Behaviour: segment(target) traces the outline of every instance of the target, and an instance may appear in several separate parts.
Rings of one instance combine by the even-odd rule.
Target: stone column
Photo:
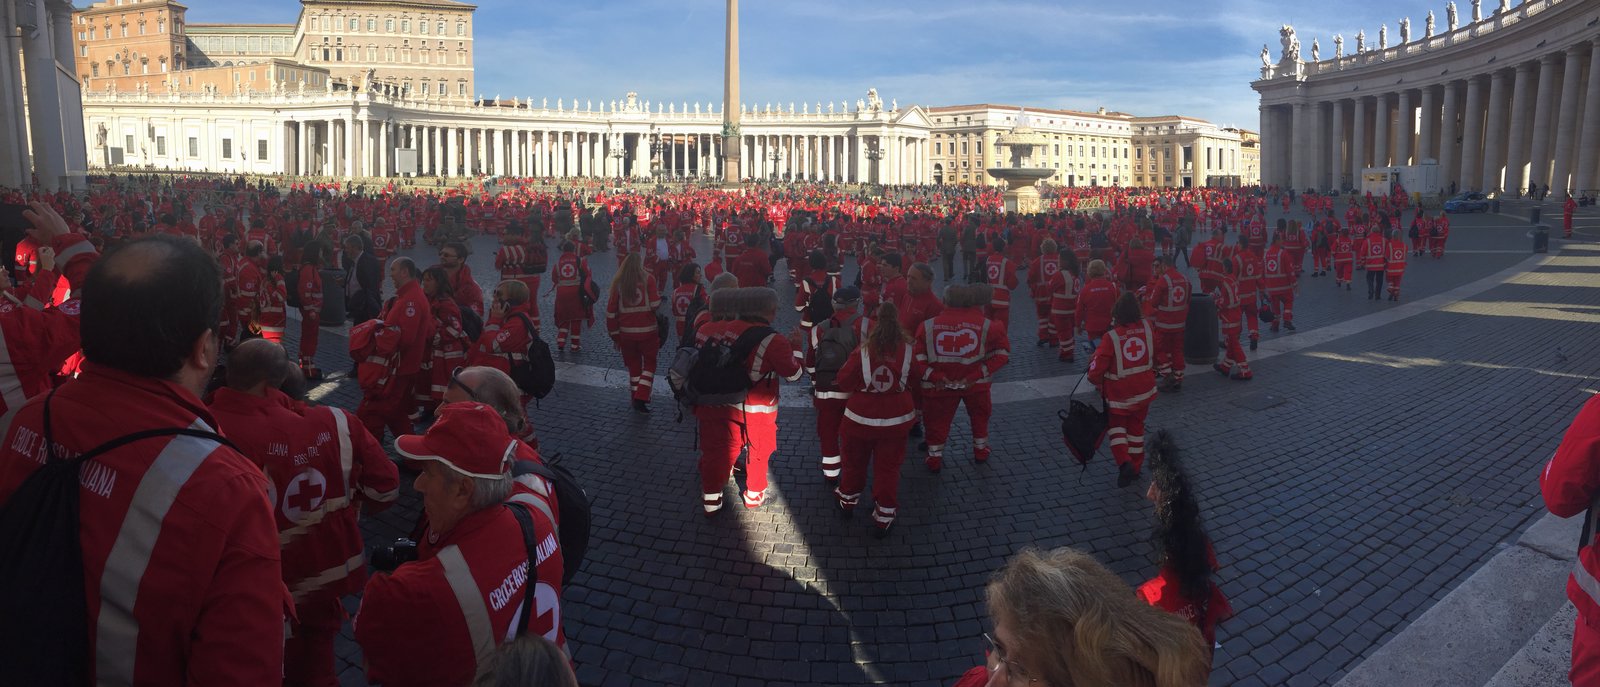
[[[1484,164],[1481,177],[1481,189],[1485,194],[1502,190],[1506,157],[1507,131],[1507,112],[1509,104],[1509,88],[1506,71],[1495,71],[1491,76],[1488,104],[1487,124],[1484,137]]]
[[[1574,179],[1573,188],[1579,190],[1596,189],[1597,162],[1600,152],[1600,39],[1591,41],[1590,60],[1586,88],[1584,92],[1584,117],[1578,147],[1578,166],[1573,175]]]
[[[1467,79],[1465,110],[1463,117],[1462,150],[1462,161],[1459,179],[1459,190],[1483,190],[1483,161],[1485,157],[1485,149],[1483,125],[1485,109],[1482,77],[1474,76]]]
[[[1567,48],[1564,66],[1559,109],[1555,112],[1557,130],[1552,165],[1552,172],[1548,182],[1554,194],[1574,188],[1570,183],[1571,165],[1578,128],[1579,108],[1583,100],[1579,85],[1583,67],[1581,45]]]
[[[1511,111],[1511,127],[1507,133],[1508,145],[1504,183],[1505,190],[1519,192],[1527,187],[1525,171],[1528,164],[1529,121],[1534,104],[1533,89],[1534,70],[1538,63],[1524,62],[1516,65],[1514,85],[1508,104]]]
[[[1367,105],[1365,96],[1357,96],[1354,100],[1354,113],[1352,123],[1352,133],[1350,149],[1350,178],[1353,189],[1359,190],[1361,183],[1361,175],[1367,164],[1367,148],[1366,144],[1367,132]]]
[[[1460,159],[1461,143],[1457,141],[1461,127],[1457,123],[1460,94],[1459,82],[1446,82],[1442,87],[1442,114],[1439,121],[1438,143],[1439,177],[1442,190],[1448,190],[1451,183],[1460,177],[1458,166]]]
[[[379,172],[379,176],[386,177],[391,175],[390,134],[391,124],[387,122],[379,122],[379,144],[378,148],[379,162],[378,168]]]
[[[1390,133],[1393,129],[1393,118],[1389,105],[1390,94],[1384,93],[1376,95],[1373,136],[1373,150],[1372,167],[1384,167],[1390,165],[1389,142]]]
[[[1398,92],[1398,108],[1396,117],[1395,136],[1395,147],[1394,164],[1398,166],[1411,165],[1412,142],[1415,134],[1415,116],[1412,109],[1411,91],[1408,89]]]
[[[353,162],[355,154],[353,139],[351,135],[352,125],[352,117],[347,115],[339,121],[342,127],[343,137],[343,157],[342,164],[344,177],[348,178],[354,176]]]
[[[1348,144],[1346,140],[1345,120],[1346,116],[1346,100],[1337,100],[1332,103],[1331,140],[1329,150],[1330,188],[1336,190],[1343,189],[1345,172],[1349,168],[1344,155],[1345,148]],[[1229,169],[1228,174],[1235,174],[1234,170]]]
[[[1530,155],[1530,172],[1526,180],[1530,183],[1545,185],[1549,183],[1552,163],[1551,156],[1551,145],[1553,129],[1556,125],[1552,118],[1556,95],[1556,55],[1552,53],[1541,57],[1539,63],[1539,73],[1532,128],[1532,149]]]
[[[1423,161],[1429,159],[1438,160],[1436,137],[1439,123],[1436,110],[1437,104],[1434,86],[1426,86],[1421,89],[1421,102],[1420,131],[1416,148],[1416,160],[1419,164]]]
[[[496,175],[505,175],[505,150],[506,142],[504,136],[504,130],[498,128],[491,131],[487,134],[490,139],[493,150],[492,161],[492,172]]]
[[[1288,153],[1290,168],[1290,188],[1303,189],[1309,185],[1309,165],[1310,159],[1307,133],[1310,127],[1310,114],[1306,103],[1297,103],[1293,106],[1291,127],[1288,140],[1292,142]],[[1181,175],[1185,161],[1182,157],[1182,149],[1178,144],[1174,144],[1173,153],[1175,168],[1175,175]],[[1175,185],[1182,187],[1181,181],[1175,176]]]
[[[441,166],[443,176],[450,177],[456,176],[458,155],[457,146],[457,129],[453,127],[445,127],[443,131],[442,144],[444,153]]]

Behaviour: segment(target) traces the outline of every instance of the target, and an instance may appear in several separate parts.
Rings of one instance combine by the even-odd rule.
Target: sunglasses
[[[464,391],[471,400],[477,402],[482,402],[475,390],[475,388],[460,379],[460,375],[465,368],[459,367],[452,371],[449,386],[457,387]]]

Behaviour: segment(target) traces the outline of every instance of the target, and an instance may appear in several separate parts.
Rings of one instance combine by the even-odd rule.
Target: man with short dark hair
[[[285,590],[280,579],[279,546],[264,476],[247,458],[215,439],[182,435],[148,437],[104,452],[82,466],[78,526],[86,576],[91,682],[98,684],[277,684],[282,681]],[[218,328],[224,306],[219,265],[192,240],[158,236],[129,243],[97,262],[84,281],[80,322],[85,363],[81,375],[50,394],[32,398],[16,415],[0,451],[0,507],[44,461],[65,459],[138,432],[178,428],[211,432],[217,424],[199,398],[211,376],[220,346]]]
[[[376,317],[380,309],[382,284],[382,265],[378,258],[366,250],[365,242],[359,235],[351,234],[343,240],[344,253],[343,258],[345,273],[345,288],[347,308],[351,321],[357,324]]]

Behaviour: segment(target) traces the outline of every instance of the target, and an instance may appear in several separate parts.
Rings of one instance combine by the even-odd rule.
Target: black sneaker
[[[926,441],[918,442],[917,450],[920,452],[926,453],[928,449],[928,444]]]
[[[875,528],[874,535],[875,539],[885,539],[889,534],[893,527],[893,522],[888,525],[882,525]]]
[[[1295,331],[1296,328],[1292,321],[1287,321],[1287,319],[1284,323],[1284,327],[1289,331]]]
[[[651,410],[647,402],[635,399],[632,404],[632,407],[635,412],[642,414],[650,414]]]
[[[922,423],[917,421],[912,427],[909,434],[912,437],[922,437],[924,433]]]
[[[1255,337],[1251,337],[1249,343],[1249,351],[1256,351],[1258,347],[1258,338]]]
[[[1117,486],[1120,488],[1128,486],[1134,482],[1138,476],[1131,463],[1121,463],[1118,468]]]

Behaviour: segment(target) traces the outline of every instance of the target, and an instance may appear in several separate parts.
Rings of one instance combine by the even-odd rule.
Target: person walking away
[[[1391,232],[1387,248],[1388,252],[1388,260],[1385,271],[1389,301],[1399,301],[1400,287],[1407,261],[1407,249],[1404,241],[1399,237],[1398,232]]]
[[[1342,229],[1334,240],[1333,249],[1333,259],[1336,289],[1341,287],[1350,291],[1353,277],[1353,269],[1356,258],[1356,245],[1347,229]]]
[[[581,352],[581,337],[583,329],[592,319],[591,303],[586,303],[585,291],[590,283],[590,276],[587,259],[577,254],[575,244],[569,240],[560,245],[562,253],[557,262],[554,273],[555,299],[555,316],[557,327],[557,351],[565,351],[569,343],[574,354]]]
[[[497,285],[493,292],[489,318],[478,338],[467,352],[465,365],[490,367],[509,374],[514,366],[528,361],[528,349],[533,339],[540,335],[532,318],[530,303],[533,299],[528,292],[526,282],[509,278]],[[524,404],[532,400],[524,398]]]
[[[1186,362],[1183,349],[1185,328],[1188,315],[1191,285],[1172,263],[1170,258],[1164,256],[1157,261],[1159,271],[1145,288],[1147,311],[1154,323],[1155,341],[1154,357],[1157,376],[1162,380],[1161,391],[1181,392]],[[1216,282],[1220,285],[1223,271],[1219,270]],[[1228,260],[1222,259],[1224,267]]]
[[[844,454],[843,471],[835,492],[843,517],[849,517],[857,505],[866,482],[868,465],[872,466],[875,536],[882,538],[888,535],[898,515],[898,486],[910,428],[917,418],[910,388],[925,372],[915,358],[909,336],[900,328],[894,304],[880,304],[872,329],[849,356],[849,362],[839,371],[838,386],[848,394],[842,427]]]
[[[1068,362],[1075,361],[1076,336],[1077,330],[1076,310],[1079,290],[1082,286],[1076,256],[1069,250],[1061,249],[1057,251],[1060,261],[1059,268],[1048,283],[1049,333],[1052,343],[1058,350],[1058,360]]]
[[[842,451],[840,441],[840,427],[845,415],[846,402],[851,393],[837,384],[841,370],[853,364],[852,354],[867,335],[871,322],[861,311],[860,291],[851,285],[836,290],[833,296],[834,313],[830,318],[810,330],[806,362],[806,368],[813,381],[812,398],[817,415],[817,430],[822,454],[821,467],[825,482],[835,485],[839,480]]]
[[[621,355],[629,373],[630,391],[633,409],[640,414],[648,414],[660,341],[655,311],[661,297],[654,277],[644,270],[642,256],[631,252],[624,260],[610,287],[605,313],[607,331]]]
[[[1574,217],[1577,207],[1577,203],[1571,193],[1568,193],[1566,200],[1563,205],[1563,238],[1569,239],[1573,236]]]
[[[924,465],[935,474],[942,470],[944,450],[958,406],[965,404],[971,423],[974,462],[982,464],[990,457],[989,422],[992,411],[990,391],[993,377],[1009,360],[1009,341],[1004,324],[985,316],[980,309],[990,298],[988,285],[952,285],[946,287],[945,310],[924,323],[914,339],[915,363],[927,366],[920,384],[926,430],[927,454]]]
[[[1027,281],[1036,314],[1038,343],[1038,347],[1057,346],[1058,342],[1052,322],[1050,286],[1053,278],[1061,269],[1057,246],[1053,239],[1045,239],[1040,245],[1040,253],[1028,267]]]
[[[1263,283],[1264,266],[1260,253],[1248,246],[1237,252],[1234,268],[1236,276],[1237,292],[1240,302],[1241,316],[1249,338],[1249,349],[1253,351],[1257,349],[1260,335],[1259,308],[1265,297]]]
[[[1382,293],[1384,273],[1388,255],[1388,247],[1384,234],[1379,231],[1372,231],[1365,240],[1363,252],[1363,267],[1366,271],[1367,290],[1369,300],[1377,300]]]
[[[474,343],[465,332],[460,309],[453,299],[449,279],[442,268],[435,266],[424,271],[422,281],[424,295],[428,298],[433,327],[417,388],[418,409],[413,415],[414,420],[419,421],[432,416],[443,400],[453,372],[465,364],[467,349]]]
[[[1276,316],[1270,327],[1271,332],[1278,332],[1280,324],[1289,331],[1296,331],[1293,320],[1294,283],[1295,279],[1292,269],[1291,256],[1283,244],[1283,234],[1275,234],[1263,257],[1263,279],[1264,289],[1270,309]]]
[[[322,373],[314,362],[320,335],[320,315],[323,305],[323,289],[321,277],[321,269],[326,259],[326,252],[331,248],[321,241],[311,241],[302,249],[302,262],[294,286],[298,291],[301,326],[299,342],[299,366],[304,377],[313,381],[322,379]]]
[[[1232,262],[1224,260],[1222,278],[1213,294],[1218,314],[1220,330],[1225,342],[1225,353],[1222,360],[1214,365],[1214,369],[1225,376],[1238,380],[1250,380],[1253,376],[1239,341],[1242,327],[1241,319],[1243,315],[1242,301]],[[1256,339],[1252,335],[1250,348],[1255,349]]]
[[[1105,263],[1098,259],[1089,261],[1087,272],[1088,280],[1078,294],[1075,308],[1076,314],[1076,329],[1085,332],[1091,350],[1099,345],[1099,340],[1112,326],[1114,305],[1121,291],[1108,276]]]
[[[992,248],[985,266],[985,281],[990,287],[992,301],[984,307],[985,315],[1004,325],[1009,325],[1009,313],[1012,293],[1018,286],[1015,264],[1005,255],[1006,241],[998,235],[993,238]]]
[[[1106,400],[1109,412],[1108,440],[1119,471],[1117,486],[1125,487],[1134,482],[1140,474],[1144,458],[1144,430],[1150,404],[1156,392],[1153,362],[1154,334],[1149,322],[1143,319],[1136,296],[1130,292],[1121,295],[1115,303],[1113,318],[1115,327],[1103,337],[1091,360],[1087,375],[1088,381],[1099,389]]]

